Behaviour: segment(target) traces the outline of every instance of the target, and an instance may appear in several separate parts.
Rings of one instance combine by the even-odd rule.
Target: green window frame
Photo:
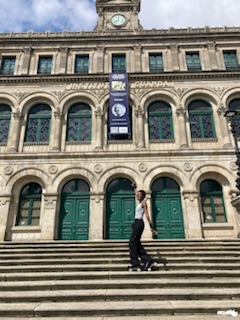
[[[39,56],[38,68],[38,72],[36,73],[41,74],[51,74],[52,70],[52,56]]]
[[[223,51],[223,53],[225,68],[226,70],[237,69],[239,68],[239,64],[237,56],[237,54],[236,50],[231,50],[233,51]]]
[[[186,52],[186,62],[188,71],[200,71],[201,69],[201,64],[199,54],[199,52]]]
[[[2,145],[6,145],[8,141],[9,132],[11,119],[11,110],[10,106],[4,104],[0,104],[0,144]]]
[[[113,74],[115,72],[117,72],[115,73],[120,72],[118,73],[123,72],[123,73],[126,72],[126,55],[124,54],[113,54],[112,57],[112,70]]]
[[[216,135],[213,116],[212,109],[211,105],[207,102],[202,100],[196,100],[192,102],[191,102],[188,107],[190,126],[191,134],[191,138],[194,139],[215,139]]]
[[[14,74],[16,59],[16,57],[4,57],[2,58],[1,69],[1,74],[8,75],[12,75]]]
[[[16,221],[16,226],[35,226],[39,225],[40,215],[41,209],[42,193],[42,189],[40,185],[36,183],[31,183],[24,186],[21,191],[19,199],[19,204],[18,213]]]
[[[45,143],[49,142],[51,125],[51,109],[49,105],[43,104],[38,104],[31,108],[28,115],[27,121],[26,132],[24,141],[28,143]]]
[[[88,73],[89,71],[89,55],[76,55],[75,62],[75,73]]]
[[[172,117],[172,110],[171,106],[167,103],[163,101],[156,101],[152,103],[151,103],[148,109],[148,117],[149,139],[151,143],[151,141],[162,140],[173,140],[174,138],[174,133]]]
[[[79,103],[74,105],[69,109],[67,123],[67,141],[70,142],[75,142],[79,141],[86,142],[91,141],[92,137],[92,111],[89,105],[83,103]]]
[[[203,222],[206,223],[223,223],[227,222],[226,212],[225,208],[223,195],[222,191],[222,187],[218,182],[214,180],[209,179],[203,181],[200,186],[201,201],[201,205],[203,214]]]
[[[236,111],[237,114],[236,115],[234,118],[235,125],[236,131],[236,135],[238,140],[240,140],[240,99],[235,99],[231,101],[230,102],[228,108],[228,109]]]
[[[163,65],[163,59],[162,54],[158,53],[160,54],[150,53],[149,56],[149,68],[150,72],[162,72],[164,68]]]

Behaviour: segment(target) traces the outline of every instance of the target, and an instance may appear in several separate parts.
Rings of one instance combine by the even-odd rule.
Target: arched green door
[[[183,218],[180,191],[179,185],[172,179],[165,177],[156,180],[153,184],[152,189],[152,203],[153,223],[158,232],[156,238],[161,239],[183,239],[185,238]]]
[[[89,185],[85,181],[81,180],[70,180],[63,188],[61,198],[61,205],[59,223],[59,228],[58,239],[63,240],[88,240],[89,220],[89,190]]]
[[[132,224],[134,220],[135,210],[135,197],[133,189],[131,185],[131,181],[123,178],[119,178],[114,180],[108,185],[106,199],[106,239],[129,239],[132,231]]]

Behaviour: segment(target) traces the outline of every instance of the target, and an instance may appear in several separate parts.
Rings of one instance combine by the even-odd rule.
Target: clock
[[[113,16],[111,20],[113,25],[116,26],[122,26],[126,21],[126,20],[125,16],[120,14],[117,14]]]

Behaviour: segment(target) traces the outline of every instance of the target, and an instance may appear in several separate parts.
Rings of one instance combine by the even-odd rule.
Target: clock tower
[[[140,11],[140,6],[141,0],[96,0],[96,7],[98,15],[98,22],[96,27],[94,31],[103,32],[111,32],[115,31],[128,32],[132,32],[137,31],[143,29],[139,22],[138,15]]]

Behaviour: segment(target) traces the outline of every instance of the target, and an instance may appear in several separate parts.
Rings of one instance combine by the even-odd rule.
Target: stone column
[[[175,71],[179,71],[179,58],[178,45],[172,44],[170,47],[171,52],[172,56],[172,70]]]
[[[184,217],[185,227],[185,231],[187,239],[202,239],[203,237],[202,229],[201,216],[199,208],[199,196],[198,192],[192,191],[184,191],[183,194],[184,201],[185,213]]]
[[[103,238],[103,226],[105,218],[104,215],[105,210],[104,209],[104,200],[105,194],[103,193],[91,193],[90,200],[90,206],[89,227],[89,240],[102,240]]]
[[[225,116],[224,115],[227,110],[224,106],[225,105],[221,104],[220,105],[217,110],[218,116],[219,114],[220,122],[221,132],[223,136],[223,144],[225,148],[231,147],[232,146],[230,136],[227,120]]]
[[[137,145],[138,149],[142,149],[145,148],[144,133],[144,110],[141,106],[137,106],[139,107],[135,110],[135,114],[137,119]]]
[[[23,54],[23,60],[21,74],[29,74],[30,61],[31,57],[32,48],[30,47],[25,47],[22,52]]]
[[[18,150],[19,138],[20,134],[21,118],[22,115],[19,109],[17,109],[16,112],[13,112],[13,116],[12,121],[10,126],[8,142],[7,147],[7,151],[10,152],[17,152]]]
[[[5,239],[6,229],[8,221],[9,208],[11,199],[11,194],[1,194],[0,197],[0,241],[4,241]]]
[[[218,70],[217,60],[216,51],[216,44],[215,42],[211,42],[207,44],[208,48],[209,55],[210,61],[210,66],[212,70]]]
[[[54,135],[53,139],[54,139],[53,143],[53,147],[52,147],[51,151],[60,151],[61,147],[61,137],[62,121],[62,113],[58,107],[54,113],[55,121],[55,126]]]
[[[95,112],[96,122],[96,149],[102,149],[103,147],[103,114],[104,114],[100,107],[99,106]]]
[[[180,138],[180,149],[188,148],[187,130],[186,127],[186,111],[183,106],[179,106],[176,111],[176,112],[178,119],[179,136]]]
[[[68,48],[67,48],[64,47],[59,49],[60,53],[60,59],[59,68],[59,72],[60,74],[64,74],[66,73],[67,59],[68,52]]]
[[[56,220],[57,208],[58,194],[44,194],[44,207],[41,218],[41,240],[47,241],[50,240],[54,240],[55,230],[55,224]]]

